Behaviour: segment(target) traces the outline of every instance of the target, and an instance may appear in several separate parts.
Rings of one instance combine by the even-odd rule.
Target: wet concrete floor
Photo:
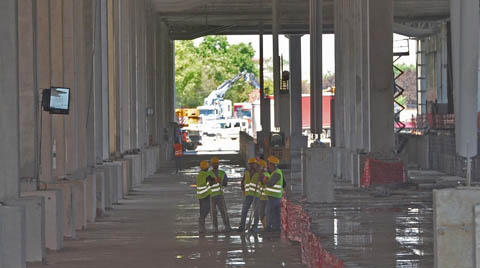
[[[311,230],[319,237],[323,246],[329,251],[344,261],[345,267],[433,267],[433,225],[432,194],[431,189],[419,189],[417,185],[392,186],[388,193],[363,189],[354,189],[347,183],[337,182],[335,194],[335,202],[328,204],[312,204],[306,203],[299,193],[289,193],[289,199],[302,203],[307,212],[312,218]],[[419,173],[417,177],[421,178],[423,174]]]
[[[263,237],[259,235],[241,235],[235,232],[225,234],[208,232],[203,238],[198,235],[198,201],[195,195],[195,188],[191,187],[198,169],[190,169],[178,176],[166,171],[146,179],[145,183],[137,188],[128,196],[95,223],[89,224],[87,231],[79,231],[77,239],[65,242],[65,248],[59,251],[47,251],[47,264],[29,264],[28,267],[63,268],[108,268],[211,267],[304,267],[301,263],[301,251],[299,243],[290,241],[282,237]],[[240,182],[242,169],[237,166],[224,166],[232,180],[226,191],[226,201],[233,228],[238,226],[242,201]],[[211,229],[211,217],[207,218],[207,228]],[[219,217],[219,228],[223,227],[220,215]]]

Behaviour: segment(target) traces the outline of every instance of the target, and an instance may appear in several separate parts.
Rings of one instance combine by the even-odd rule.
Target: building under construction
[[[479,0],[156,0],[0,0],[0,7],[0,161],[0,268],[46,267],[365,267],[480,267],[480,204],[479,111]],[[277,155],[287,183],[281,205],[282,231],[277,237],[261,233],[211,232],[208,217],[206,235],[198,234],[198,203],[194,186],[200,160],[211,159],[209,154],[184,154],[179,172],[175,174],[174,142],[177,129],[175,108],[175,40],[193,39],[208,35],[257,35],[260,43],[260,101],[261,127],[255,139],[245,133],[240,133],[240,151],[209,152],[220,158],[220,168],[226,171],[230,183],[225,187],[225,201],[232,226],[238,227],[243,200],[241,182],[247,158]],[[394,101],[404,92],[393,73],[397,59],[409,53],[417,54],[417,116],[407,123],[398,120],[402,106]],[[330,145],[318,141],[324,133],[322,81],[322,34],[335,34],[335,91],[331,102]],[[310,137],[305,136],[302,127],[302,85],[301,35],[310,35]],[[270,98],[264,94],[263,35],[272,35],[274,98],[273,113],[270,108]],[[282,74],[279,53],[279,35],[289,38],[289,75]],[[392,38],[395,32],[417,41],[417,51],[397,49]]]

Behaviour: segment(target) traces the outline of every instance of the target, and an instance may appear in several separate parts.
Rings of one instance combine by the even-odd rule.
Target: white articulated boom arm
[[[238,81],[239,79],[243,77],[245,81],[249,83],[257,89],[261,88],[260,87],[253,74],[243,71],[231,79],[224,82],[215,90],[210,93],[205,99],[204,101],[204,105],[208,105],[211,106],[215,105],[215,101],[221,99],[219,100],[223,99],[227,91],[233,87],[234,83]]]

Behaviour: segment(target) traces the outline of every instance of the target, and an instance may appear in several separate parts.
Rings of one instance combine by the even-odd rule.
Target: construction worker
[[[245,226],[247,215],[252,203],[256,202],[255,199],[258,198],[257,192],[258,184],[257,162],[256,158],[250,158],[248,161],[248,170],[244,174],[241,184],[242,191],[245,198],[242,206],[240,226],[237,230],[238,232],[242,232],[245,230]]]
[[[252,227],[252,231],[257,232],[258,230],[258,222],[261,221],[265,229],[266,226],[266,221],[265,217],[266,213],[266,207],[268,198],[265,192],[265,185],[263,181],[266,177],[267,181],[270,175],[266,170],[267,166],[266,160],[260,159],[257,162],[257,166],[258,182],[259,184],[257,190],[258,202],[255,209],[256,209],[254,216],[254,222]]]
[[[283,173],[278,167],[279,162],[280,162],[278,158],[274,156],[269,156],[267,160],[268,160],[268,171],[271,177],[263,179],[266,186],[265,193],[268,198],[266,212],[267,215],[265,232],[277,232],[281,231],[281,199],[283,195],[283,185],[284,178]]]
[[[225,172],[218,169],[219,165],[219,161],[218,157],[212,157],[210,161],[212,168],[209,172],[214,179],[210,181],[211,199],[210,199],[213,222],[215,232],[218,232],[217,207],[222,217],[225,232],[230,232],[231,228],[228,217],[227,212],[223,188],[227,186],[228,182],[228,178]]]
[[[197,183],[196,181],[197,189],[197,197],[199,200],[200,209],[199,226],[199,233],[205,233],[205,220],[208,215],[210,211],[210,199],[211,191],[210,186],[207,182],[212,179],[208,177],[212,176],[211,175],[208,170],[209,166],[209,162],[204,160],[200,162],[200,166],[201,170],[197,176]]]

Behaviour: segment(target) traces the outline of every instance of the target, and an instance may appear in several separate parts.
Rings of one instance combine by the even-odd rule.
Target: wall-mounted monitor
[[[60,87],[51,87],[51,88],[43,90],[42,95],[42,105],[43,109],[51,114],[69,114],[70,98],[70,88]]]

